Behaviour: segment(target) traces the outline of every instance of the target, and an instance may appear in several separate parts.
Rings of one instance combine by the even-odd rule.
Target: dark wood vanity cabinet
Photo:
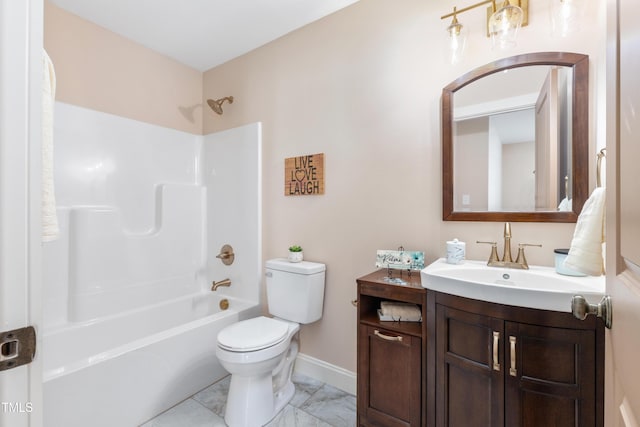
[[[598,319],[576,320],[571,314],[501,305],[463,298],[428,290],[428,313],[426,319],[428,342],[435,361],[435,378],[428,378],[428,385],[434,392],[435,426],[474,426],[499,427],[538,426],[579,427],[603,426],[604,360],[604,327]]]
[[[394,284],[384,280],[389,276],[387,270],[379,270],[357,280],[358,288],[357,407],[358,426],[379,426],[383,427],[418,426],[424,425],[426,405],[426,397],[423,392],[426,388],[425,358],[426,340],[424,322],[398,322],[380,321],[377,313],[381,301],[395,301],[415,304],[419,306],[424,320],[426,316],[426,290],[421,286],[419,273],[414,273],[410,276],[405,272],[393,270],[391,277],[403,279],[407,284]]]

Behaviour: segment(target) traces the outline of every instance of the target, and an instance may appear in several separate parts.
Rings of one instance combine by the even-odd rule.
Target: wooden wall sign
[[[310,195],[320,195],[324,194],[324,153],[300,156],[289,158],[285,158],[285,187],[284,192],[285,196]]]

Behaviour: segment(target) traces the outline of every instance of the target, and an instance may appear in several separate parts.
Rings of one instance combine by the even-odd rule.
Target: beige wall
[[[155,52],[57,7],[45,0],[44,45],[54,64],[57,78],[56,100],[195,134],[202,134],[202,73]]]
[[[472,242],[501,238],[501,223],[442,222],[439,110],[441,88],[463,73],[498,58],[524,52],[558,50],[579,52],[591,55],[592,147],[596,135],[605,135],[596,97],[603,94],[604,10],[588,9],[583,31],[568,39],[552,39],[548,34],[547,2],[531,2],[530,25],[522,30],[519,47],[507,52],[493,52],[481,29],[484,10],[478,9],[459,16],[471,29],[465,59],[454,67],[446,63],[442,47],[448,23],[438,19],[455,5],[447,0],[432,2],[421,0],[362,0],[352,6],[203,74],[198,72],[47,4],[45,12],[45,45],[55,63],[58,76],[58,100],[197,134],[206,134],[257,121],[263,122],[263,163],[264,259],[285,256],[288,245],[302,244],[307,259],[328,263],[324,319],[302,329],[302,352],[352,371],[356,370],[356,310],[349,302],[356,297],[356,278],[374,269],[375,249],[395,249],[402,244],[406,249],[425,250],[428,263],[444,254],[444,242],[454,237],[467,241],[467,258],[485,259],[489,249]],[[284,158],[292,156],[325,152],[325,196],[289,197],[283,196]],[[569,246],[574,224],[513,223],[513,242],[543,243],[543,249],[533,248],[526,254],[531,264],[553,265],[553,248]],[[234,95],[234,104],[225,104],[223,117],[201,108],[205,99]],[[592,9],[597,2],[587,0]]]
[[[303,246],[307,259],[328,263],[324,317],[320,322],[302,327],[302,352],[352,371],[356,371],[356,310],[349,302],[356,297],[356,278],[373,270],[376,249],[395,249],[402,244],[406,249],[425,250],[428,263],[444,254],[444,242],[454,237],[467,241],[468,258],[481,259],[488,257],[488,248],[471,242],[501,238],[501,223],[442,222],[441,217],[441,182],[439,113],[441,88],[466,71],[503,56],[534,51],[564,50],[590,54],[592,61],[592,82],[598,81],[604,50],[604,11],[588,10],[583,31],[564,41],[551,38],[548,31],[547,2],[531,2],[531,24],[522,30],[519,46],[510,52],[492,52],[480,27],[484,10],[474,10],[459,17],[472,28],[465,61],[453,67],[443,60],[444,29],[449,23],[438,18],[454,6],[448,1],[405,0],[401,2],[382,0],[362,0],[352,6],[205,73],[204,98],[234,95],[235,103],[225,108],[224,116],[204,115],[204,134],[255,121],[263,121],[264,161],[264,259],[285,255],[287,246],[296,242]],[[287,197],[283,195],[284,157],[325,152],[325,196]],[[531,263],[553,265],[553,248],[569,246],[574,224],[512,224],[514,242],[543,243],[543,249],[532,248],[527,255]],[[592,97],[592,119],[601,116]]]

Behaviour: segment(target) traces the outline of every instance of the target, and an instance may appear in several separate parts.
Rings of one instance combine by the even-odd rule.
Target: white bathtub
[[[142,423],[226,375],[215,356],[216,336],[220,329],[235,322],[258,315],[260,311],[258,303],[229,298],[229,310],[219,310],[219,300],[224,297],[209,291],[96,320],[45,331],[43,338],[44,372],[44,427],[133,427]]]

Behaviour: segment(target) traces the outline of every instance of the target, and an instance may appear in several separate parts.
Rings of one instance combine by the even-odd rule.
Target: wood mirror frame
[[[538,222],[575,222],[586,200],[588,191],[588,145],[589,129],[588,124],[589,92],[589,60],[587,55],[562,52],[540,52],[508,57],[477,68],[455,80],[442,90],[442,139],[443,221],[487,221]],[[453,211],[454,178],[453,151],[453,96],[455,92],[475,81],[484,77],[504,70],[533,65],[554,65],[571,67],[573,72],[572,115],[572,170],[573,174],[572,187],[572,211],[509,212]]]

